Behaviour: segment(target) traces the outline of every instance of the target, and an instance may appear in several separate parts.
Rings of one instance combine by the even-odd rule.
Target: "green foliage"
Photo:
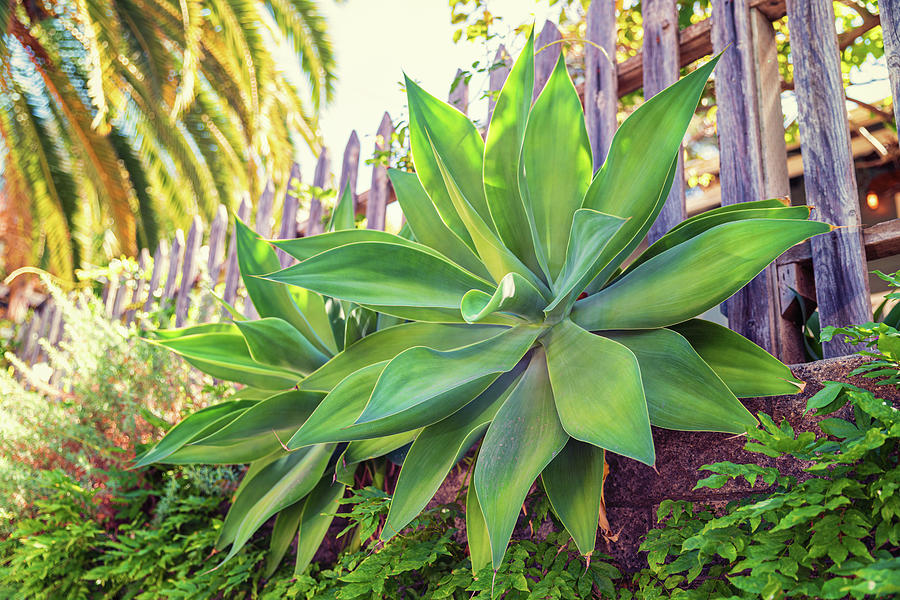
[[[204,399],[222,394],[223,390],[212,387],[209,379],[194,373],[169,353],[136,341],[133,330],[108,320],[100,303],[89,293],[67,295],[47,282],[56,306],[62,311],[65,332],[57,348],[42,342],[49,361],[28,368],[9,353],[5,357],[21,372],[24,382],[13,377],[10,369],[0,370],[0,532],[8,533],[17,517],[33,513],[31,499],[44,493],[40,471],[59,468],[70,474],[79,485],[103,488],[95,500],[104,507],[104,515],[110,517],[113,511],[109,505],[118,485],[133,486],[139,475],[109,478],[106,471],[125,467],[139,445],[158,435],[187,411],[196,409]],[[57,379],[65,385],[58,388]]]
[[[793,597],[838,598],[896,597],[900,590],[897,553],[900,548],[900,470],[900,411],[871,393],[847,384],[831,383],[809,400],[808,408],[819,414],[846,414],[852,406],[853,421],[834,416],[821,420],[820,427],[828,436],[795,432],[785,421],[778,425],[761,413],[762,430],[749,429],[746,449],[772,457],[787,455],[812,463],[801,478],[783,474],[778,468],[726,462],[702,467],[716,474],[698,481],[697,488],[717,488],[741,476],[752,485],[761,482],[769,489],[729,505],[721,512],[680,501],[663,501],[657,515],[663,527],[651,530],[640,548],[648,553],[648,568],[635,577],[635,598],[770,598]]]
[[[684,222],[630,265],[623,266],[662,209],[685,132],[716,58],[638,108],[619,128],[605,163],[595,175],[580,102],[562,57],[533,106],[534,51],[532,35],[498,97],[486,141],[465,116],[407,79],[410,146],[416,173],[390,171],[411,235],[356,229],[348,219],[322,235],[271,243],[300,262],[281,270],[273,248],[238,222],[238,259],[248,294],[262,319],[155,332],[151,339],[216,377],[245,384],[250,395],[230,405],[190,416],[138,462],[252,463],[217,543],[231,557],[270,516],[280,515],[272,553],[278,557],[291,529],[313,527],[317,535],[298,536],[303,544],[318,543],[327,532],[326,515],[317,527],[306,522],[329,480],[352,483],[348,467],[411,443],[391,504],[385,540],[404,528],[432,497],[451,467],[483,436],[468,498],[470,527],[483,527],[492,564],[499,569],[525,496],[540,475],[554,512],[585,555],[593,552],[602,502],[604,449],[653,465],[656,457],[650,427],[739,433],[755,420],[737,398],[798,391],[788,368],[740,335],[693,318],[736,292],[787,247],[831,228],[775,200],[723,207]],[[303,573],[307,552],[300,552],[296,572]],[[484,552],[474,551],[477,570]]]

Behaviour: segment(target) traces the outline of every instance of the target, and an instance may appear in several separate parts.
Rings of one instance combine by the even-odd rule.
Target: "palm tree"
[[[219,202],[232,206],[242,192],[258,193],[267,176],[283,182],[288,175],[296,146],[305,145],[316,151],[320,148],[316,112],[334,94],[334,57],[323,18],[312,0],[0,0],[0,244],[7,271],[29,261],[67,278],[76,266],[97,256],[97,252],[134,254],[139,247],[155,248],[159,231],[184,225],[194,213],[211,218]],[[294,49],[296,77],[287,76],[284,61],[275,57],[286,48]]]

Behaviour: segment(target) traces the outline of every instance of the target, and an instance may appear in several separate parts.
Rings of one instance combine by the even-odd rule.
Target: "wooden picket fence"
[[[614,65],[616,35],[615,0],[593,0],[587,14],[583,94],[587,125],[597,170],[602,163],[617,125],[618,98],[642,87],[647,98],[677,80],[680,68],[725,49],[715,73],[722,204],[789,196],[790,189],[780,96],[781,89],[773,21],[788,15],[800,127],[807,203],[815,207],[813,216],[841,228],[792,249],[727,302],[728,325],[787,362],[801,362],[804,357],[800,325],[796,317],[796,291],[811,305],[818,304],[822,325],[840,325],[872,319],[865,258],[900,254],[900,219],[861,231],[858,197],[832,3],[828,0],[714,0],[710,18],[678,31],[676,0],[643,0],[644,45],[641,54]],[[176,326],[184,323],[202,254],[203,223],[196,217],[186,237],[179,230],[170,242],[160,244],[152,258],[144,250],[138,259],[142,269],[152,269],[149,280],[108,281],[104,293],[105,306],[111,318],[132,322],[137,307],[150,311],[158,302],[174,302]],[[355,130],[346,145],[339,178],[340,190],[350,184],[357,212],[365,214],[369,228],[384,229],[386,207],[393,197],[385,168],[373,165],[369,190],[356,196],[361,147]],[[238,299],[240,282],[233,239],[227,245],[228,212],[221,206],[207,236],[207,270],[211,282],[224,281],[224,301]],[[880,0],[880,15],[896,113],[900,96],[900,0]],[[42,357],[36,340],[44,337],[55,343],[63,331],[58,309],[46,302],[23,331],[22,358],[31,364]],[[297,199],[288,194],[284,199],[278,238],[321,233],[323,206],[317,197],[311,200],[308,220],[299,224]],[[687,216],[683,162],[679,159],[678,174],[661,215],[647,237],[652,242]],[[546,82],[561,50],[559,29],[547,21],[537,39],[535,98]],[[274,193],[271,183],[256,203],[255,228],[263,237],[271,236]],[[510,59],[501,46],[490,74],[489,113],[509,71]],[[458,72],[448,100],[465,113],[468,106],[468,86]],[[389,150],[393,125],[386,112],[377,131],[375,151]],[[321,153],[312,186],[325,188],[331,166],[327,152]],[[836,340],[825,344],[825,356],[845,355],[853,349]],[[237,214],[247,221],[252,205],[245,197]],[[281,254],[282,265],[287,265],[291,257]],[[291,176],[300,179],[296,167]]]

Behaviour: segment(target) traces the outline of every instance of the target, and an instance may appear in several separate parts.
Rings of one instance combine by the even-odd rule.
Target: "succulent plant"
[[[799,389],[788,368],[752,342],[722,326],[695,318],[735,293],[786,249],[832,227],[808,219],[810,210],[769,199],[724,206],[685,220],[629,262],[667,199],[683,137],[717,58],[712,60],[638,107],[618,129],[602,167],[595,173],[580,101],[562,56],[533,105],[534,47],[530,37],[498,97],[485,141],[469,118],[406,79],[414,173],[392,170],[389,174],[412,235],[348,228],[306,238],[271,242],[300,262],[281,270],[260,259],[243,274],[262,320],[210,326],[208,336],[222,336],[218,349],[243,346],[244,359],[267,365],[242,382],[252,386],[278,388],[294,381],[298,388],[246,408],[280,435],[267,444],[279,461],[314,461],[317,475],[338,466],[335,448],[367,448],[354,455],[367,457],[411,440],[381,536],[386,540],[404,528],[428,503],[453,465],[479,443],[467,501],[467,532],[474,569],[501,563],[523,502],[539,477],[555,514],[584,554],[593,552],[602,502],[606,450],[649,464],[656,462],[651,425],[678,430],[740,433],[757,421],[737,398],[792,393]],[[365,315],[364,336],[349,336],[338,353],[322,317],[340,305],[344,315]],[[184,332],[161,343],[185,354],[188,345],[210,353],[211,338],[196,341]],[[243,444],[241,436],[230,435],[211,413],[205,434]],[[172,457],[205,443],[196,435]],[[272,481],[273,490],[290,476],[286,466]],[[199,366],[216,375],[207,354]],[[253,256],[270,252],[257,240]]]

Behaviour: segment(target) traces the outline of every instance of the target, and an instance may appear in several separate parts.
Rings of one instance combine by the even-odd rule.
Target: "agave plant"
[[[180,354],[193,365],[212,376],[244,385],[231,399],[196,412],[171,429],[165,437],[136,460],[137,467],[153,464],[249,464],[217,540],[218,550],[230,546],[225,561],[241,549],[255,531],[272,516],[277,515],[271,539],[267,570],[270,575],[282,560],[296,534],[299,538],[295,569],[300,573],[306,568],[325,535],[347,486],[352,484],[356,464],[391,452],[415,439],[416,431],[345,444],[327,443],[311,445],[297,451],[287,451],[282,443],[294,434],[323,399],[324,393],[296,389],[299,381],[325,364],[331,357],[380,326],[376,314],[358,306],[258,278],[281,267],[274,249],[237,219],[236,224],[237,253],[241,276],[260,319],[245,320],[229,305],[233,322],[155,331],[148,340]],[[348,187],[332,215],[328,230],[354,227],[352,201]],[[382,317],[380,327],[390,326],[394,321]]]
[[[678,430],[740,433],[756,421],[737,398],[792,393],[799,388],[788,368],[756,345],[724,327],[694,318],[736,292],[788,247],[832,228],[809,219],[809,209],[767,200],[722,207],[684,221],[626,265],[660,211],[674,176],[677,152],[715,59],[643,104],[622,125],[613,140],[605,163],[595,175],[580,102],[562,56],[533,106],[534,50],[531,37],[500,92],[485,141],[466,116],[407,80],[413,172],[389,172],[411,235],[347,228],[307,238],[271,242],[300,262],[279,271],[271,249],[245,232],[239,236],[242,273],[261,319],[160,335],[160,341],[214,375],[266,389],[297,388],[248,406],[249,396],[193,416],[166,436],[179,449],[166,459],[209,460],[204,447],[261,443],[269,454],[255,460],[232,509],[225,533],[242,517],[248,531],[307,492],[307,482],[335,469],[346,479],[347,469],[337,450],[355,460],[410,442],[381,536],[385,541],[403,529],[428,503],[453,465],[479,443],[467,500],[467,533],[474,570],[500,565],[528,490],[539,477],[557,517],[585,555],[594,549],[602,502],[606,450],[649,464],[656,462],[651,425]],[[360,315],[340,350],[327,326],[349,322],[325,318],[338,312]],[[319,461],[296,479],[287,467],[262,477],[278,461]],[[265,510],[247,511],[241,494],[272,498]],[[240,422],[266,425],[222,434]],[[227,534],[222,544],[246,537]]]
[[[500,564],[528,490],[539,476],[555,513],[585,555],[594,549],[602,496],[604,450],[653,465],[655,457],[651,427],[738,433],[756,421],[737,398],[792,393],[799,389],[787,368],[760,348],[724,327],[694,318],[732,295],[788,248],[831,227],[808,219],[809,210],[769,200],[726,206],[684,221],[626,265],[658,214],[671,186],[679,147],[715,59],[643,104],[618,129],[603,167],[594,175],[582,108],[562,56],[533,106],[534,63],[533,40],[529,40],[500,93],[485,142],[471,120],[406,79],[414,173],[389,173],[414,241],[376,231],[346,231],[275,243],[301,262],[267,276],[271,280],[340,299],[408,321],[374,333],[349,347],[300,383],[300,389],[328,394],[286,444],[289,450],[420,430],[404,462],[382,536],[385,540],[401,530],[429,501],[452,465],[482,436],[467,500],[467,524],[473,567]]]

